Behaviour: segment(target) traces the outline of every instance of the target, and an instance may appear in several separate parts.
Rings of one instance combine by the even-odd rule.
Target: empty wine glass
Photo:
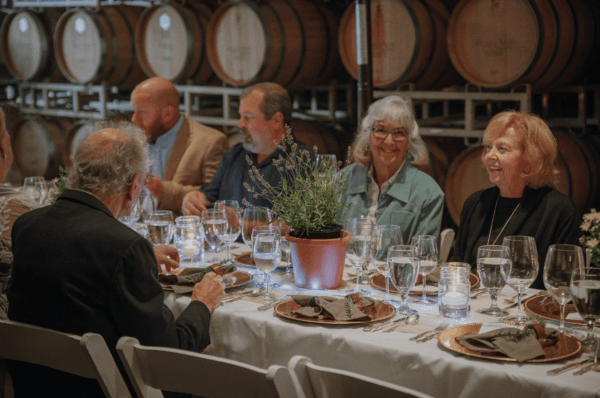
[[[351,219],[346,222],[344,230],[350,233],[352,239],[348,242],[346,252],[347,256],[356,269],[356,285],[353,291],[356,294],[368,295],[373,294],[369,291],[361,288],[359,282],[360,276],[360,272],[368,263],[370,259],[371,245],[371,238],[373,231],[373,225],[369,222],[362,222],[355,219]]]
[[[282,252],[285,253],[286,263],[286,271],[285,276],[291,276],[291,269],[290,264],[291,250],[289,242],[287,240],[286,235],[291,231],[290,227],[286,221],[282,218],[278,218],[277,223],[280,229],[281,233],[281,244]]]
[[[148,232],[150,239],[154,245],[168,245],[171,241],[173,234],[174,219],[172,211],[168,210],[158,210],[151,213],[148,218],[147,224],[148,228]]]
[[[218,251],[221,241],[227,230],[228,222],[227,214],[225,209],[207,209],[202,212],[202,221],[206,240],[210,246],[213,252],[213,256],[210,262],[215,263],[219,263]]]
[[[521,309],[521,296],[527,288],[529,288],[536,278],[538,273],[539,268],[538,255],[534,237],[522,236],[508,236],[503,239],[502,245],[508,248],[511,262],[504,262],[501,270],[501,274],[507,284],[517,292],[518,296],[518,311],[517,316],[504,318],[501,320],[504,322],[511,322],[518,326],[533,323],[535,319],[527,315],[522,314]]]
[[[378,271],[385,277],[386,287],[386,293],[384,301],[390,303],[391,301],[389,293],[389,284],[390,282],[388,270],[388,249],[392,246],[403,245],[403,240],[400,226],[388,225],[381,225],[373,227],[371,260]]]
[[[331,154],[318,154],[316,157],[315,166],[315,170],[317,175],[321,178],[325,177],[327,169],[337,170],[337,160],[335,155]]]
[[[438,252],[437,241],[435,237],[430,235],[420,235],[412,237],[411,246],[415,246],[415,252],[416,256],[419,261],[419,273],[422,277],[423,291],[421,300],[417,301],[418,303],[427,305],[435,303],[435,300],[427,298],[426,293],[426,275],[432,272],[437,267],[438,257]]]
[[[576,268],[572,273],[570,284],[570,288],[575,306],[579,314],[587,324],[588,333],[582,342],[588,352],[596,348],[597,339],[594,335],[594,327],[596,322],[600,316],[600,268],[594,267]]]
[[[491,298],[491,304],[490,308],[481,312],[481,313],[497,317],[509,315],[506,311],[501,310],[497,305],[497,296],[507,282],[502,276],[502,269],[506,269],[511,267],[512,263],[508,247],[499,245],[485,245],[479,247],[478,252],[477,269],[481,279],[481,283],[487,290],[490,294]]]
[[[264,293],[259,297],[264,300],[269,301],[274,301],[275,299],[269,292],[270,273],[278,266],[281,259],[281,252],[280,239],[281,235],[279,230],[263,231],[259,233],[255,236],[253,250],[254,260],[258,268],[264,272]]]
[[[255,227],[264,225],[270,223],[270,215],[268,209],[265,207],[253,207],[248,207],[244,210],[242,218],[242,236],[245,244],[250,248],[251,252],[251,257],[253,252],[252,237],[252,232]]]
[[[414,286],[417,280],[419,273],[419,263],[414,246],[402,245],[389,246],[387,257],[387,265],[389,278],[401,297],[401,304],[397,309],[397,314],[411,315],[418,312],[408,307],[407,302],[407,298],[410,291]]]
[[[39,204],[42,205],[47,193],[47,190],[45,182],[44,177],[38,176],[34,176],[30,177],[25,177],[23,184],[23,192],[33,199]]]
[[[224,210],[227,218],[227,224],[226,231],[221,240],[226,244],[227,250],[227,258],[224,262],[228,263],[232,262],[231,257],[231,244],[239,237],[241,230],[241,225],[239,215],[239,205],[237,200],[223,200],[215,202],[215,209]]]
[[[572,298],[570,284],[573,271],[584,267],[583,251],[579,246],[564,244],[549,245],[549,247],[545,261],[543,273],[543,281],[546,289],[560,306],[560,324],[558,331],[571,334],[572,332],[564,326],[565,309],[566,305]]]

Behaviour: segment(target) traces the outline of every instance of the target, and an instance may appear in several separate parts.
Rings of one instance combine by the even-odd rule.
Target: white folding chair
[[[315,365],[309,358],[301,356],[293,356],[288,365],[297,395],[302,398],[362,398],[366,397],[375,398],[379,397],[392,398],[433,398],[430,396],[411,389],[347,371]]]
[[[124,398],[131,397],[130,393],[102,336],[94,333],[89,333],[79,336],[22,323],[5,320],[0,320],[0,358],[21,361],[44,366],[85,378],[96,379],[100,385],[106,397],[117,397]],[[8,388],[7,397],[13,395],[11,383],[7,383]]]
[[[130,337],[122,337],[117,344],[117,351],[123,362],[139,398],[154,398],[163,397],[162,390],[197,395],[209,398],[215,397],[224,398],[252,397],[261,398],[297,398],[288,369],[282,366],[272,365],[266,370],[239,362],[184,350],[161,347],[142,346],[137,339]]]
[[[443,230],[440,234],[439,253],[439,260],[442,263],[446,262],[451,248],[452,246],[455,234],[454,229],[448,228]]]

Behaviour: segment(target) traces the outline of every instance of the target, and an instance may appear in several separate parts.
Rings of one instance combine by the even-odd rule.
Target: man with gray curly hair
[[[145,238],[119,221],[118,217],[127,214],[137,200],[148,176],[148,159],[144,136],[137,128],[122,124],[94,132],[76,148],[73,156],[74,164],[65,190],[55,203],[20,217],[14,224],[12,236],[14,259],[12,283],[8,290],[9,306],[8,319],[79,335],[94,331],[102,335],[120,367],[115,350],[118,339],[123,336],[134,336],[144,345],[180,348],[199,352],[210,344],[209,328],[211,315],[224,296],[224,288],[220,282],[221,277],[211,272],[195,285],[190,306],[176,319],[163,302],[164,294],[158,280],[158,263],[152,246]],[[16,396],[54,395],[80,397],[104,396],[98,382],[30,364],[11,361],[9,365]]]

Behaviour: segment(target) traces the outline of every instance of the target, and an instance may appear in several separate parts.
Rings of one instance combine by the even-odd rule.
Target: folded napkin
[[[461,336],[456,338],[461,345],[474,351],[485,352],[500,352],[520,362],[546,355],[542,347],[552,346],[558,343],[558,332],[553,329],[546,329],[537,323],[536,325],[529,325],[523,330],[515,328],[504,328],[481,334],[470,334]]]
[[[159,281],[163,287],[171,287],[175,293],[183,294],[192,292],[195,284],[201,281],[204,276],[205,275],[210,272],[214,272],[218,275],[223,275],[234,271],[234,265],[228,265],[220,266],[217,264],[213,264],[208,267],[200,269],[198,268],[185,268],[177,275],[169,275],[159,274]]]
[[[371,320],[372,316],[364,314],[361,310],[371,309],[376,305],[377,301],[370,298],[355,294],[350,294],[343,298],[324,296],[292,295],[292,297],[297,304],[302,307],[292,312],[301,316],[313,318],[328,319],[326,318],[342,321],[354,320],[357,321],[366,321]]]

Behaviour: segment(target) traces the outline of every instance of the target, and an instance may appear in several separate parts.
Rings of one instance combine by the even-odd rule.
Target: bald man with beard
[[[227,138],[222,132],[193,121],[188,115],[179,112],[179,93],[171,81],[160,77],[153,77],[139,84],[132,93],[131,101],[134,111],[132,122],[143,130],[147,138],[152,164],[150,170],[155,176],[146,187],[158,201],[158,209],[173,211],[175,216],[180,216],[183,198],[188,192],[198,190],[201,186],[210,182],[224,154],[229,147]]]

